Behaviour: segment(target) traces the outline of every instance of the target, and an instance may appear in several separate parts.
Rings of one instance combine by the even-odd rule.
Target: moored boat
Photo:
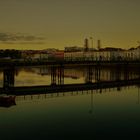
[[[3,107],[9,107],[13,105],[16,105],[15,101],[15,97],[17,96],[0,96],[0,106]]]

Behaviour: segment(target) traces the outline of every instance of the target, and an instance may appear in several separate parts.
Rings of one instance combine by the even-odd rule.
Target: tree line
[[[12,49],[13,50],[7,49],[5,50],[0,50],[0,58],[6,58],[7,57],[13,59],[20,59],[21,57],[21,51]]]

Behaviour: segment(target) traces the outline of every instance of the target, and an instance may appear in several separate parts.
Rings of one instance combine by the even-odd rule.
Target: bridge
[[[32,98],[31,99],[35,96],[40,97],[40,95],[44,95],[45,98],[60,97],[69,95],[70,96],[80,95],[84,95],[85,91],[88,95],[88,93],[92,93],[96,91],[96,93],[102,93],[102,91],[106,91],[108,90],[115,89],[119,91],[123,88],[129,86],[136,86],[136,84],[139,88],[140,82],[140,74],[132,76],[132,74],[129,75],[125,70],[123,79],[121,79],[120,71],[118,70],[115,76],[116,78],[108,81],[104,80],[104,81],[101,80],[100,69],[92,69],[92,67],[87,67],[86,83],[72,84],[64,84],[63,77],[64,79],[64,70],[62,66],[62,68],[58,67],[57,71],[59,73],[56,73],[56,69],[57,67],[52,67],[51,70],[51,77],[52,81],[51,85],[31,86],[20,86],[18,87],[14,86],[14,79],[15,69],[4,69],[3,75],[4,81],[4,85],[1,89],[0,87],[0,94],[5,94],[9,96],[14,95],[12,96],[16,96],[16,100],[21,98],[19,97],[23,97],[25,100],[25,98],[30,96]],[[9,107],[13,105],[16,105],[15,101],[9,102],[6,101],[6,104],[5,102],[0,104],[0,106],[7,107]],[[92,80],[93,76],[93,70],[94,70],[95,78],[97,80],[93,82]],[[56,82],[56,80],[58,77],[58,82]]]
[[[109,69],[109,79],[103,80],[101,74],[105,74],[103,73],[101,73],[103,69],[104,68],[100,65],[95,65],[97,66],[91,65],[85,65],[84,67],[86,70],[84,75],[85,77],[85,83],[73,84],[65,84],[64,71],[65,73],[65,65],[54,65],[50,66],[51,71],[50,73],[51,83],[50,85],[32,86],[15,87],[15,80],[16,66],[9,66],[2,68],[3,74],[3,86],[4,87],[0,88],[0,93],[4,93],[13,95],[17,95],[17,96],[21,94],[21,95],[32,94],[45,93],[64,92],[71,91],[75,90],[74,91],[80,90],[80,91],[84,90],[101,89],[108,88],[119,87],[128,85],[132,85],[139,84],[140,80],[140,74],[139,67],[136,67],[136,69],[131,69],[126,65],[122,65],[120,66],[119,64],[112,68],[112,67],[105,66]],[[74,66],[70,66],[68,67],[72,67]]]
[[[100,66],[93,66],[87,65],[89,66],[84,66],[85,71],[84,74],[85,81],[86,85],[93,83],[98,83],[102,81],[105,81],[105,79],[102,79],[102,75],[107,75],[106,80],[107,81],[113,81],[118,80],[116,81],[125,80],[127,83],[127,80],[139,78],[140,77],[140,73],[139,68],[135,69],[131,69],[126,66],[121,67],[120,65],[117,66],[112,68],[110,67],[107,68],[108,70],[106,74],[103,70],[105,69]],[[58,87],[56,86],[63,86],[65,89],[65,72],[66,68],[62,65],[60,66],[51,66],[50,69],[50,75],[51,83],[50,85],[57,89]],[[7,91],[10,89],[15,87],[15,76],[17,72],[17,71],[16,67],[12,67],[8,66],[10,67],[6,67],[0,70],[3,71],[3,88],[6,92]],[[75,86],[80,86],[83,84],[78,84]],[[66,86],[69,87],[70,87],[70,85]],[[36,86],[39,87],[41,86]],[[83,68],[82,66],[81,68]],[[100,84],[102,84],[101,82]],[[46,86],[45,84],[44,86]]]
[[[60,92],[65,93],[63,92],[77,91],[92,90],[96,90],[101,89],[99,90],[105,89],[118,87],[117,88],[119,91],[121,87],[127,86],[140,85],[140,78],[136,79],[126,80],[108,81],[102,81],[95,83],[78,84],[71,84],[59,85],[37,86],[32,86],[10,87],[9,89],[5,90],[4,88],[0,88],[0,93],[6,93],[8,95],[14,95],[19,96],[30,95],[43,94],[47,94]]]

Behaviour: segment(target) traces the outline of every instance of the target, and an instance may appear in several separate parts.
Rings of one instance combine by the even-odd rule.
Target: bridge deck
[[[0,93],[4,93],[12,95],[17,95],[15,96],[22,95],[29,95],[45,93],[47,94],[48,93],[65,92],[74,91],[91,90],[100,89],[110,88],[119,87],[134,85],[139,85],[140,83],[140,79],[134,79],[132,80],[127,80],[111,81],[104,81],[96,83],[79,84],[71,84],[59,85],[39,86],[31,86],[17,87],[13,87],[6,90],[2,88],[0,89]]]

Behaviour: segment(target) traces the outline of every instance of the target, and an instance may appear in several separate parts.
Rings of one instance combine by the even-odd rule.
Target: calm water
[[[15,139],[39,139],[66,138],[76,138],[93,139],[97,139],[110,136],[114,138],[119,138],[131,136],[134,137],[139,134],[140,128],[140,109],[139,96],[140,90],[138,85],[134,85],[118,88],[107,89],[99,90],[95,90],[81,91],[61,93],[45,94],[41,95],[41,94],[30,96],[20,96],[16,97],[16,104],[8,108],[0,107],[0,140]],[[50,68],[21,68],[17,70],[15,80],[15,86],[34,85],[43,85],[51,83],[50,72]],[[74,68],[65,70],[65,83],[82,83],[86,81],[87,74],[85,69],[78,68]],[[101,74],[101,80],[108,80],[112,77],[109,70],[104,70]],[[136,78],[139,76],[136,70],[131,73],[131,78]],[[1,83],[1,87],[3,84],[3,75],[1,71],[0,77]],[[120,79],[122,79],[124,73],[120,71]],[[95,81],[94,77],[92,81]],[[117,76],[114,74],[115,78]]]

